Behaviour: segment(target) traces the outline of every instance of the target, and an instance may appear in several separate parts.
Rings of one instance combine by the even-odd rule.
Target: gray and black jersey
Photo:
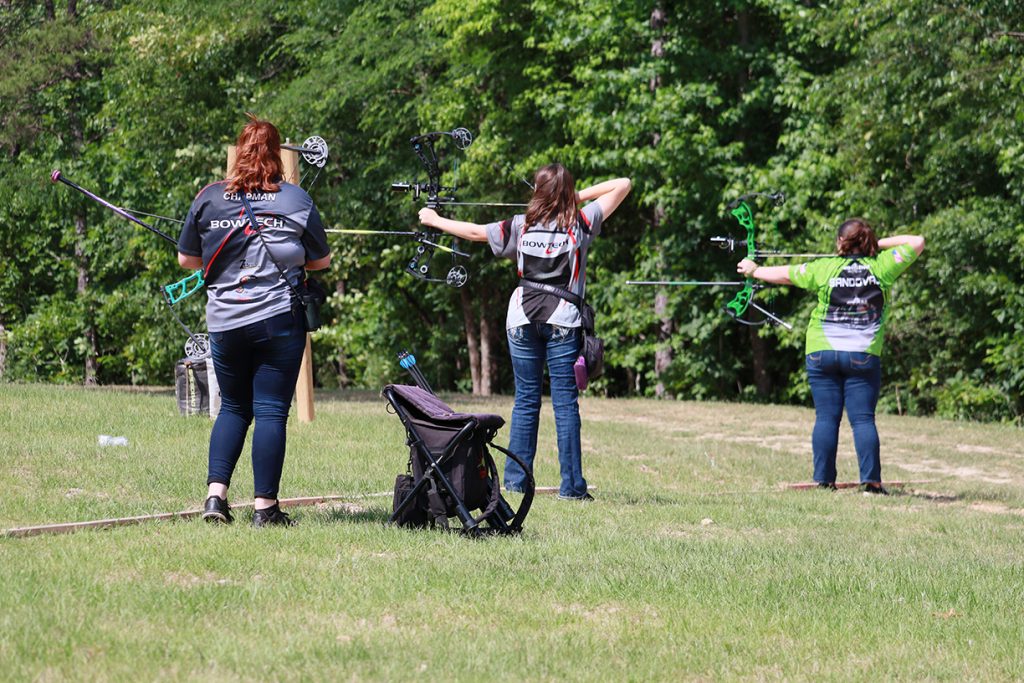
[[[240,196],[226,191],[227,180],[209,185],[198,193],[190,209],[178,242],[178,250],[183,254],[202,257],[208,297],[206,312],[208,329],[212,332],[231,330],[286,312],[292,308],[292,292],[260,239],[249,224]],[[320,216],[309,195],[296,185],[281,181],[278,192],[254,191],[246,194],[267,245],[294,286],[303,280],[305,262],[328,256],[329,250]]]
[[[568,228],[560,228],[554,222],[525,228],[525,215],[519,214],[509,220],[488,224],[486,230],[489,244],[495,255],[516,260],[519,277],[559,287],[584,298],[587,255],[590,243],[601,231],[603,216],[599,203],[593,202],[584,207],[579,213],[580,220]],[[537,322],[567,327],[581,327],[580,312],[576,306],[558,296],[520,286],[511,294],[506,321],[506,329]]]

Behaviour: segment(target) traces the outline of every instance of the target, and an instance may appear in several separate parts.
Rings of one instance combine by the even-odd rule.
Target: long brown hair
[[[840,227],[837,236],[837,250],[840,256],[856,255],[875,257],[879,251],[878,239],[870,225],[863,218],[848,218]]]
[[[278,182],[284,174],[280,151],[280,136],[276,127],[268,121],[261,120],[251,113],[246,113],[249,120],[237,138],[235,163],[229,171],[227,192],[262,190],[274,193],[280,189]]]
[[[524,224],[527,229],[532,226],[554,221],[557,227],[568,228],[576,223],[576,196],[574,179],[570,172],[559,163],[553,163],[542,167],[536,171],[534,178],[534,193],[527,207]]]

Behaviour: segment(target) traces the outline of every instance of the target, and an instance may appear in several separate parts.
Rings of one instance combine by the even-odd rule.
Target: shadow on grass
[[[381,525],[385,524],[390,516],[390,512],[385,508],[368,508],[354,509],[339,506],[316,511],[315,516],[326,523],[372,523]]]
[[[915,498],[940,503],[950,503],[960,501],[962,497],[956,494],[911,489],[898,489],[889,491],[891,495],[902,497]]]

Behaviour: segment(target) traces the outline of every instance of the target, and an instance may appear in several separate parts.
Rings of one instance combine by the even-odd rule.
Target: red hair
[[[840,226],[837,236],[837,249],[840,256],[855,255],[873,257],[877,255],[879,251],[878,238],[868,223],[863,218],[849,218]]]
[[[565,167],[558,163],[553,163],[538,169],[534,177],[535,191],[527,207],[525,218],[525,228],[553,221],[561,228],[569,228],[576,223],[576,194],[573,176]]]
[[[280,189],[279,182],[284,173],[280,150],[280,136],[276,127],[268,121],[261,120],[251,113],[247,113],[249,120],[237,138],[235,163],[229,171],[227,188],[229,192],[261,190],[275,192]]]

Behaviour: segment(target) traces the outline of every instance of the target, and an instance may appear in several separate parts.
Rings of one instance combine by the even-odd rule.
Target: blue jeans
[[[844,406],[853,432],[855,449],[858,457],[861,483],[881,483],[880,446],[875,421],[875,410],[881,387],[881,359],[877,356],[861,352],[824,351],[807,354],[806,369],[815,406],[816,418],[812,439],[814,478],[815,482],[834,483],[836,479],[836,458],[839,428]]]
[[[568,328],[541,323],[533,323],[507,330],[507,334],[515,381],[515,398],[511,421],[509,450],[522,459],[532,470],[536,453],[540,411],[543,391],[543,373],[546,362],[549,372],[552,403],[554,411],[561,476],[560,496],[577,497],[587,493],[587,483],[582,474],[580,426],[578,395],[573,366],[579,354],[579,328]],[[526,478],[524,470],[511,459],[506,459],[504,474],[506,489],[515,491],[524,489]]]
[[[249,426],[255,418],[252,446],[252,457],[255,497],[277,499],[285,452],[287,419],[305,345],[305,331],[301,312],[288,312],[229,331],[211,333],[212,355],[222,403],[210,437],[208,483],[219,483],[229,486],[233,472],[241,453]]]

